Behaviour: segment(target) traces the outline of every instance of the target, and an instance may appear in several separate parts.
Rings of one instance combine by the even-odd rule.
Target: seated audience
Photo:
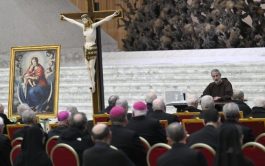
[[[98,124],[95,125],[92,129],[92,137],[95,143],[96,144],[92,147],[84,151],[83,156],[83,166],[132,166],[134,165],[128,158],[125,154],[118,150],[116,150],[110,147],[111,137],[111,132],[108,127],[104,124]]]
[[[141,101],[140,101],[133,103],[133,116],[131,120],[129,122],[127,126],[127,128],[128,128],[135,131],[138,134],[146,139],[150,144],[151,145],[162,142],[165,143],[166,141],[166,137],[164,128],[160,125],[159,121],[151,118],[146,117],[147,113],[147,107],[145,103]]]
[[[26,130],[23,141],[22,142],[22,153],[18,155],[18,156],[15,161],[14,166],[52,166],[52,163],[47,154],[44,147],[44,139],[45,137],[43,132],[39,127],[33,126],[35,127],[30,127]]]
[[[41,129],[42,129],[40,125],[39,127],[40,124],[37,123],[37,120],[35,112],[33,111],[29,108],[28,110],[24,110],[22,114],[21,122],[24,124],[29,125],[24,127],[24,128],[17,130],[14,134],[13,138],[21,137],[24,138],[25,133],[28,127],[31,126],[36,126],[40,128]]]
[[[2,117],[0,117],[0,166],[11,166],[9,155],[11,150],[11,144],[9,138],[3,134],[4,126],[4,121]]]
[[[239,124],[239,120],[240,116],[239,109],[238,105],[232,102],[230,103],[228,103],[223,106],[223,110],[225,122],[221,125],[230,125],[228,124],[240,125],[242,129],[243,134],[244,136],[243,143],[254,141],[254,137],[251,129],[245,126]]]
[[[127,115],[127,119],[130,120],[132,116],[132,113],[128,113],[129,105],[128,106],[128,101],[125,99],[118,99],[116,102],[116,106],[120,106],[123,107]]]
[[[88,148],[93,146],[93,142],[92,141],[89,133],[87,129],[87,120],[86,116],[83,112],[79,112],[72,115],[69,120],[69,127],[64,130],[59,138],[58,143],[64,143],[69,145],[75,149],[75,150],[79,156],[80,161],[82,161],[82,154],[84,150]]]
[[[216,152],[215,165],[216,166],[255,166],[246,158],[245,158],[243,154],[241,149],[243,136],[240,125],[226,124],[228,125],[222,125],[220,128],[218,135],[218,144]]]
[[[143,146],[140,141],[139,136],[136,132],[125,127],[126,126],[128,122],[126,114],[126,112],[123,107],[119,106],[116,106],[111,109],[110,114],[110,119],[112,123],[111,130],[112,136],[111,145],[113,145],[124,152],[129,158],[132,161],[138,166],[143,166],[147,165],[146,160],[146,153]]]
[[[173,122],[179,122],[179,120],[177,116],[173,114],[166,113],[166,106],[163,100],[161,99],[155,99],[152,104],[153,106],[153,112],[150,112],[147,116],[151,118],[153,118],[159,120],[167,120],[169,124]]]
[[[14,123],[10,121],[4,113],[4,111],[5,107],[0,103],[0,116],[4,121],[4,129],[3,133],[6,134],[7,133],[6,126],[8,124],[12,124]]]
[[[234,90],[232,98],[232,102],[236,103],[238,106],[240,111],[243,111],[243,116],[246,117],[250,114],[252,110],[251,109],[244,101],[244,92],[240,90]]]
[[[186,111],[193,112],[201,112],[201,110],[197,108],[198,106],[199,101],[198,103],[199,100],[198,97],[197,97],[194,95],[188,95],[187,98],[186,102],[187,100],[187,107],[183,109]]]
[[[217,140],[218,132],[217,128],[219,127],[220,121],[219,115],[217,111],[215,109],[211,109],[209,110],[205,110],[203,115],[203,119],[205,124],[205,127],[200,130],[196,132],[191,134],[188,138],[188,145],[190,146],[197,143],[204,143],[210,146],[214,149],[216,149],[217,145]]]
[[[147,111],[148,109],[147,114],[150,114],[148,113],[153,112],[153,106],[152,105],[154,100],[157,99],[157,95],[156,95],[155,91],[149,91],[146,95],[145,100],[147,107]]]
[[[119,98],[119,96],[115,95],[113,95],[109,97],[108,102],[109,105],[103,110],[102,111],[101,113],[105,113],[109,114],[110,110],[116,105],[116,102]]]
[[[49,138],[53,136],[60,136],[67,127],[68,129],[69,122],[70,112],[66,111],[60,111],[57,116],[58,124],[57,122],[58,126],[58,127],[55,128],[50,130],[48,133],[48,138]]]
[[[221,78],[221,74],[219,70],[217,69],[213,69],[211,72],[211,76],[214,82],[210,83],[203,92],[203,96],[205,95],[209,95],[213,97],[214,101],[227,101],[231,100],[231,98],[233,94],[233,90],[232,85],[227,79],[228,78]]]
[[[187,133],[184,129],[182,125],[179,123],[175,122],[170,124],[167,129],[167,136],[168,142],[172,147],[172,149],[171,149],[161,156],[158,159],[157,165],[160,166],[207,166],[207,163],[204,157],[201,153],[199,153],[194,150],[189,148],[186,144]]]
[[[250,115],[250,116],[254,118],[265,118],[265,99],[264,97],[260,97],[260,98],[255,99],[254,104],[254,108],[253,106],[252,111]]]

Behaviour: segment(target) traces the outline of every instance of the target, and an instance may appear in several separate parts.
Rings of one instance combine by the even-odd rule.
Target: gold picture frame
[[[14,118],[18,116],[17,111],[17,106],[20,104],[25,103],[29,105],[37,114],[41,119],[45,119],[51,117],[55,117],[58,112],[58,104],[59,82],[60,58],[60,45],[47,45],[45,46],[32,46],[12,47],[11,50],[10,71],[9,82],[8,114],[9,118]]]

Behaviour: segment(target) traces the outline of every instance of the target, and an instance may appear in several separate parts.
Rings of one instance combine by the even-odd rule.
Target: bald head
[[[186,137],[186,133],[183,127],[180,123],[175,122],[173,123],[172,123],[168,126],[166,132],[167,130],[167,136],[169,141],[171,141],[175,143],[185,141]]]
[[[162,111],[166,112],[166,106],[163,100],[161,99],[155,99],[152,104],[153,111]]]
[[[109,144],[111,139],[110,135],[111,135],[110,131],[107,125],[100,123],[96,124],[92,129],[92,136],[94,141],[97,142],[104,142]]]
[[[86,128],[87,124],[87,120],[86,115],[82,112],[78,112],[74,114],[70,117],[69,122],[70,126],[76,128],[81,129],[79,130],[84,130]]]

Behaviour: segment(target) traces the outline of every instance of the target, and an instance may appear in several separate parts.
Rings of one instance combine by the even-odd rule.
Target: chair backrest
[[[93,121],[94,125],[99,122],[108,122],[109,120],[109,114],[94,114],[93,117]]]
[[[249,127],[251,130],[252,128],[252,134],[253,134],[255,138],[262,133],[264,133],[265,131],[265,118],[247,118],[243,119],[239,119],[239,123],[242,125]]]
[[[59,138],[59,136],[55,135],[57,136],[53,136],[48,139],[46,143],[46,148],[45,146],[46,150],[46,152],[50,157],[50,154],[54,146],[57,145],[57,142]]]
[[[191,134],[201,129],[205,126],[204,123],[203,119],[183,119],[182,122],[183,125],[185,130],[189,133],[187,134]]]
[[[158,144],[154,144],[148,151],[147,156],[147,160],[148,166],[157,166],[157,159],[162,155],[168,151],[170,148],[171,150],[171,146],[167,145],[169,144],[161,143],[156,143]]]
[[[148,141],[144,138],[140,136],[139,137],[140,141],[143,146],[146,153],[147,153],[151,146],[150,145]]]
[[[183,119],[193,119],[199,116],[200,114],[200,112],[190,112],[187,111],[183,112],[177,112],[176,114],[178,117],[181,122]]]
[[[63,143],[59,143],[52,149],[50,157],[53,164],[53,166],[78,166],[80,165],[79,162],[78,154],[76,152],[72,147],[68,145]]]
[[[216,153],[214,149],[208,145],[203,143],[195,143],[197,144],[193,144],[190,148],[194,149],[203,154],[203,155],[207,161],[208,165],[208,166],[212,166],[214,165],[214,161],[215,155]]]
[[[6,124],[7,131],[8,137],[9,135],[10,140],[13,140],[14,133],[18,130],[25,127],[26,126],[28,125],[24,124],[8,124],[7,126]]]
[[[261,133],[263,134],[258,135],[255,140],[255,142],[262,144],[264,147],[265,145],[265,133]]]
[[[162,127],[166,129],[168,125],[168,120],[159,120],[160,123]]]
[[[22,145],[17,145],[13,147],[10,153],[10,159],[11,165],[13,165],[17,157],[21,152],[22,151],[21,146]]]
[[[242,150],[245,157],[251,160],[255,166],[264,166],[265,164],[265,147],[262,145],[258,143],[254,142],[249,142],[247,143],[242,146]]]
[[[17,145],[21,145],[21,144],[23,140],[23,138],[22,137],[18,137],[14,139],[11,141],[11,146],[14,147]]]

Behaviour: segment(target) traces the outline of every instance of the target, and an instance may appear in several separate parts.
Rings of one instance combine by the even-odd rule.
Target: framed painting
[[[44,118],[55,117],[58,111],[59,72],[60,60],[60,45],[49,45],[45,46],[38,46],[16,47],[12,47],[11,50],[9,88],[8,111],[8,117],[17,117],[17,106],[22,103],[27,104],[33,109],[40,118]]]

